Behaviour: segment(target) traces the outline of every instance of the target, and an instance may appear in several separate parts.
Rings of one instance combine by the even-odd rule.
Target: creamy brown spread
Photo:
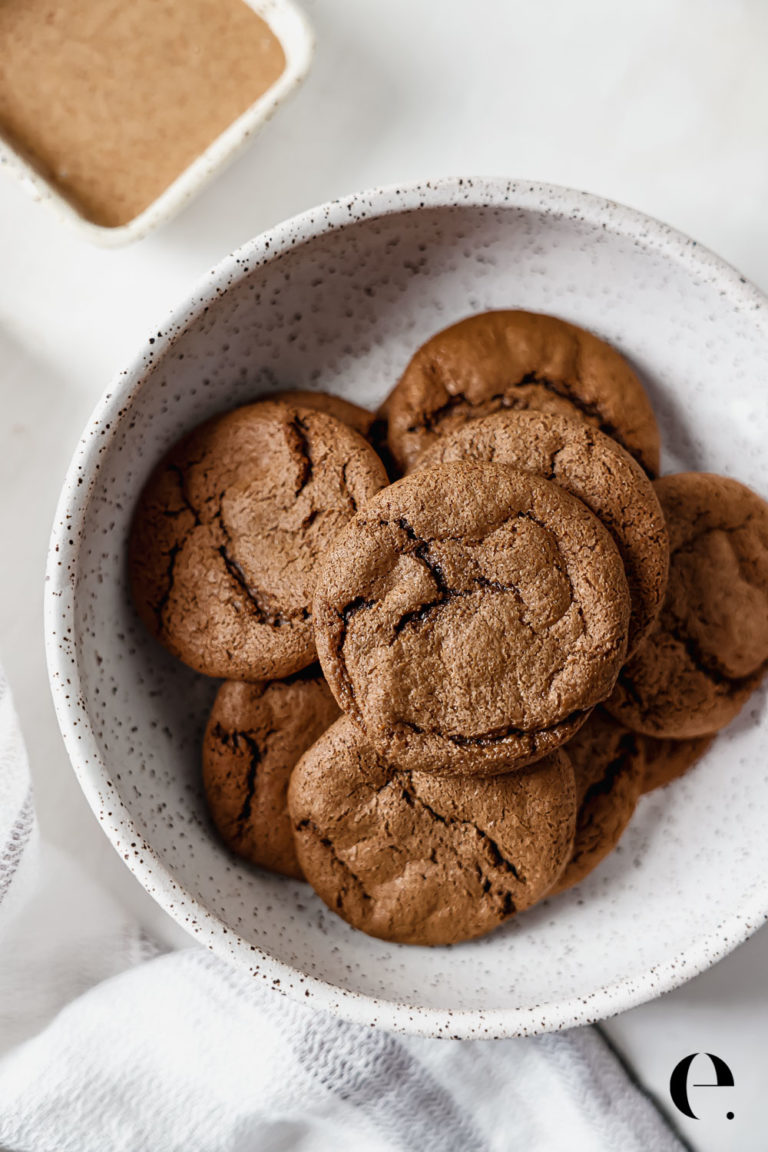
[[[286,66],[282,46],[267,24],[242,0],[18,0],[1,0],[0,5],[0,132],[91,221],[108,227],[127,223],[148,206],[211,142],[277,80]]]

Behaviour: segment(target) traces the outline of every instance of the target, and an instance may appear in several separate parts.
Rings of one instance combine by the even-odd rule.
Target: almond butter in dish
[[[244,0],[134,0],[129,5],[112,0],[4,0],[0,7],[0,134],[11,149],[88,223],[113,230],[135,221],[217,140],[265,96],[285,88],[289,64],[286,48],[269,22]],[[208,173],[199,172],[194,185],[202,183]],[[256,125],[244,125],[243,138]],[[182,203],[193,189],[183,188]],[[231,139],[232,151],[241,140]]]

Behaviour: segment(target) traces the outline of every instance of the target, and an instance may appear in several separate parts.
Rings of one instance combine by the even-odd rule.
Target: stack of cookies
[[[283,393],[213,418],[175,446],[151,475],[134,516],[129,561],[135,602],[147,626],[174,654],[201,673],[223,679],[204,735],[203,780],[211,816],[228,847],[254,864],[309,881],[328,906],[354,926],[376,937],[409,943],[446,944],[482,935],[517,912],[580,881],[616,846],[641,794],[684,773],[742,707],[768,665],[768,504],[733,479],[691,473],[659,478],[659,432],[646,392],[625,359],[594,335],[551,317],[509,310],[476,315],[438,334],[419,349],[377,415],[320,393]]]

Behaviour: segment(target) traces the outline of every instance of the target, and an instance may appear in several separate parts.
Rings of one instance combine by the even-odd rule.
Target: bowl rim
[[[59,726],[75,773],[91,807],[116,850],[129,838],[142,848],[125,859],[128,867],[165,911],[218,955],[245,967],[276,990],[354,1023],[428,1037],[491,1039],[531,1035],[591,1023],[629,1009],[675,988],[724,957],[768,920],[768,892],[756,894],[739,909],[662,964],[596,989],[592,994],[525,1007],[449,1009],[414,1005],[351,991],[304,972],[241,938],[182,885],[142,835],[111,782],[109,768],[102,759],[81,690],[74,631],[74,614],[80,542],[85,515],[98,484],[101,457],[154,365],[212,301],[248,275],[295,246],[365,220],[422,209],[477,207],[531,211],[576,221],[632,239],[643,248],[661,251],[692,273],[713,280],[731,305],[750,312],[750,320],[768,336],[768,298],[727,262],[682,233],[634,209],[592,194],[547,183],[495,177],[451,177],[372,188],[314,207],[251,239],[201,278],[125,370],[118,374],[99,400],[75,450],[59,497],[49,548],[45,580],[45,643],[49,680]]]

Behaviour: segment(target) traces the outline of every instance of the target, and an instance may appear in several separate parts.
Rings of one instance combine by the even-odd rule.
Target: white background
[[[696,236],[768,291],[768,3],[755,0],[441,0],[303,0],[318,39],[311,77],[238,162],[173,223],[138,245],[113,252],[92,248],[4,175],[0,180],[0,536],[0,656],[10,678],[30,754],[44,835],[73,853],[123,901],[154,936],[171,945],[189,941],[147,897],[110,847],[80,794],[61,743],[48,693],[42,642],[42,590],[47,537],[61,480],[79,432],[110,378],[183,295],[192,280],[237,245],[286,216],[360,187],[447,174],[496,174],[534,178],[584,188],[638,207]],[[765,1150],[764,1098],[768,1092],[768,931],[764,930],[716,968],[666,998],[615,1019],[607,1029],[643,1083],[671,1110],[667,1088],[671,1068],[688,1052],[711,1051],[726,1059],[735,1073],[736,1088],[697,1092],[695,1106],[703,1118],[678,1122],[689,1141],[700,1150]]]

